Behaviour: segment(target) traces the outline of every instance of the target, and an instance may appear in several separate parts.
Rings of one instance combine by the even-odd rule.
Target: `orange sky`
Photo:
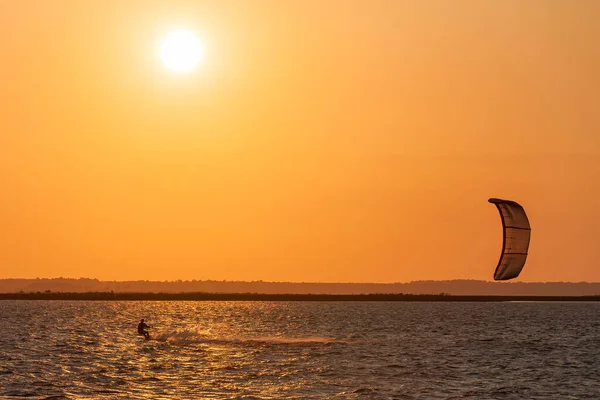
[[[501,247],[501,221],[489,197],[509,198],[524,204],[533,227],[529,261],[518,281],[600,281],[600,209],[598,202],[600,175],[600,1],[466,1],[287,1],[29,0],[0,3],[0,188],[0,277],[92,277],[102,279],[187,279],[376,282],[466,278],[491,280]],[[205,63],[191,74],[176,74],[163,67],[156,46],[162,36],[179,26],[194,29],[203,37],[207,50]]]

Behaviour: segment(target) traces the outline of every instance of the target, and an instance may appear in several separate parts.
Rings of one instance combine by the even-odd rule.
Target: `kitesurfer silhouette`
[[[150,339],[150,337],[149,332],[144,329],[149,328],[150,328],[149,326],[144,323],[144,319],[141,319],[140,323],[138,325],[138,334],[140,335],[144,335],[146,339]]]

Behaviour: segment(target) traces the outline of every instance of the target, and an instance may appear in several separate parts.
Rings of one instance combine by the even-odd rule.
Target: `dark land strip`
[[[600,301],[600,295],[590,296],[540,296],[472,295],[426,294],[352,294],[348,295],[338,294],[271,294],[249,293],[204,293],[200,292],[176,293],[92,292],[81,293],[67,292],[48,292],[14,293],[0,293],[0,300],[93,300],[116,301],[140,301],[144,300],[151,301],[385,301],[457,302],[496,302],[519,301],[541,301],[545,302],[556,301],[568,302],[587,301]]]

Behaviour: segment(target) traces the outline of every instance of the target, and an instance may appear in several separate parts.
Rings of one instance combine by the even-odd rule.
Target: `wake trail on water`
[[[151,335],[151,340],[176,344],[224,344],[247,343],[251,342],[269,344],[321,344],[344,343],[349,343],[348,341],[334,338],[317,336],[299,337],[265,336],[219,336],[211,335],[208,331],[204,331],[195,329],[174,329],[172,330],[165,330],[157,332]]]

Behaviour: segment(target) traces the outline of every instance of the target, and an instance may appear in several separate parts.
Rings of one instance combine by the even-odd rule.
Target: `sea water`
[[[0,301],[0,398],[5,399],[441,399],[535,399],[600,398],[600,303],[564,303],[352,302],[296,302],[106,301]],[[137,335],[137,324],[142,317],[151,328],[152,341]]]

